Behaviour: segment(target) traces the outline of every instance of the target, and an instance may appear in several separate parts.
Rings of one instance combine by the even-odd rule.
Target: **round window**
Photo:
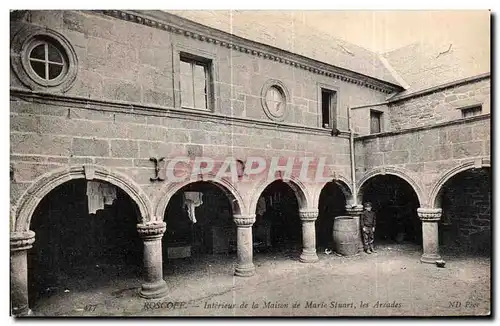
[[[268,89],[266,96],[266,103],[269,110],[272,115],[276,117],[280,117],[284,115],[286,101],[284,96],[281,91],[277,86],[273,86]]]
[[[45,81],[52,81],[62,76],[65,71],[67,71],[67,61],[62,51],[58,49],[55,45],[46,41],[37,41],[32,44],[29,51],[29,65],[31,70],[35,73],[37,77]]]
[[[76,77],[78,69],[78,63],[75,51],[67,39],[60,33],[42,27],[29,26],[19,31],[13,38],[11,49],[16,54],[12,56],[11,66],[21,82],[32,89],[45,91],[49,89],[56,91],[65,91],[71,87]]]
[[[277,121],[283,121],[287,110],[287,103],[288,93],[283,83],[277,80],[270,80],[263,86],[261,95],[263,108],[267,116],[271,119]]]

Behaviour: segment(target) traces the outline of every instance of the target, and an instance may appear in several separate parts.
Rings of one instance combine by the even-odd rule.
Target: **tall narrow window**
[[[321,91],[321,99],[322,121],[322,127],[325,128],[331,129],[335,127],[335,120],[334,120],[336,112],[336,92],[331,90],[322,88]]]
[[[378,133],[382,132],[382,112],[378,111],[371,110],[370,113],[370,132],[371,134]]]
[[[479,115],[482,113],[482,109],[481,105],[472,107],[466,108],[464,108],[460,111],[462,111],[462,117],[465,118]]]
[[[208,109],[209,93],[209,75],[210,71],[208,62],[204,62],[181,56],[180,65],[181,98],[181,107],[191,108]]]

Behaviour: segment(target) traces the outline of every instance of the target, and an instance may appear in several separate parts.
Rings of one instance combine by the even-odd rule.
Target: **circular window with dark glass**
[[[40,40],[33,43],[28,52],[29,66],[36,75],[38,77],[47,82],[55,81],[67,71],[67,61],[61,50],[50,42],[44,40]]]

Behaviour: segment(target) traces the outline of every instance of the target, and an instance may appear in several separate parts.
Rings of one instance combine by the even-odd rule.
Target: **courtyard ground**
[[[178,260],[165,266],[164,277],[169,287],[169,293],[164,299],[146,300],[139,297],[138,292],[141,281],[138,277],[114,277],[100,283],[94,282],[89,275],[86,279],[68,280],[66,285],[53,291],[50,295],[38,300],[32,307],[34,316],[424,316],[487,315],[490,311],[490,259],[486,257],[459,255],[442,255],[446,262],[445,268],[438,268],[434,265],[420,263],[421,246],[407,244],[380,245],[377,253],[370,255],[363,253],[350,257],[345,257],[319,252],[320,261],[313,264],[300,263],[297,259],[299,252],[295,250],[255,254],[256,275],[249,278],[233,277],[235,256],[215,255],[196,260],[192,259]]]

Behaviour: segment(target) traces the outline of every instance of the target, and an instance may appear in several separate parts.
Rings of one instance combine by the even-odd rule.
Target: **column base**
[[[168,288],[166,283],[163,279],[159,281],[154,283],[147,283],[143,284],[139,293],[139,294],[142,298],[149,299],[155,299],[163,297],[168,293]]]
[[[236,266],[234,275],[236,276],[245,277],[249,277],[255,275],[255,267],[252,263],[251,265],[240,265]]]
[[[24,307],[19,309],[12,309],[11,314],[15,317],[25,317],[32,316],[33,314],[31,309],[27,306]]]
[[[317,255],[315,250],[313,251],[307,251],[303,250],[302,254],[300,256],[299,261],[303,263],[314,263],[318,261],[319,259]]]
[[[421,258],[420,261],[424,263],[426,263],[435,264],[437,260],[438,260],[442,259],[440,255],[436,254],[426,254],[424,253]]]

